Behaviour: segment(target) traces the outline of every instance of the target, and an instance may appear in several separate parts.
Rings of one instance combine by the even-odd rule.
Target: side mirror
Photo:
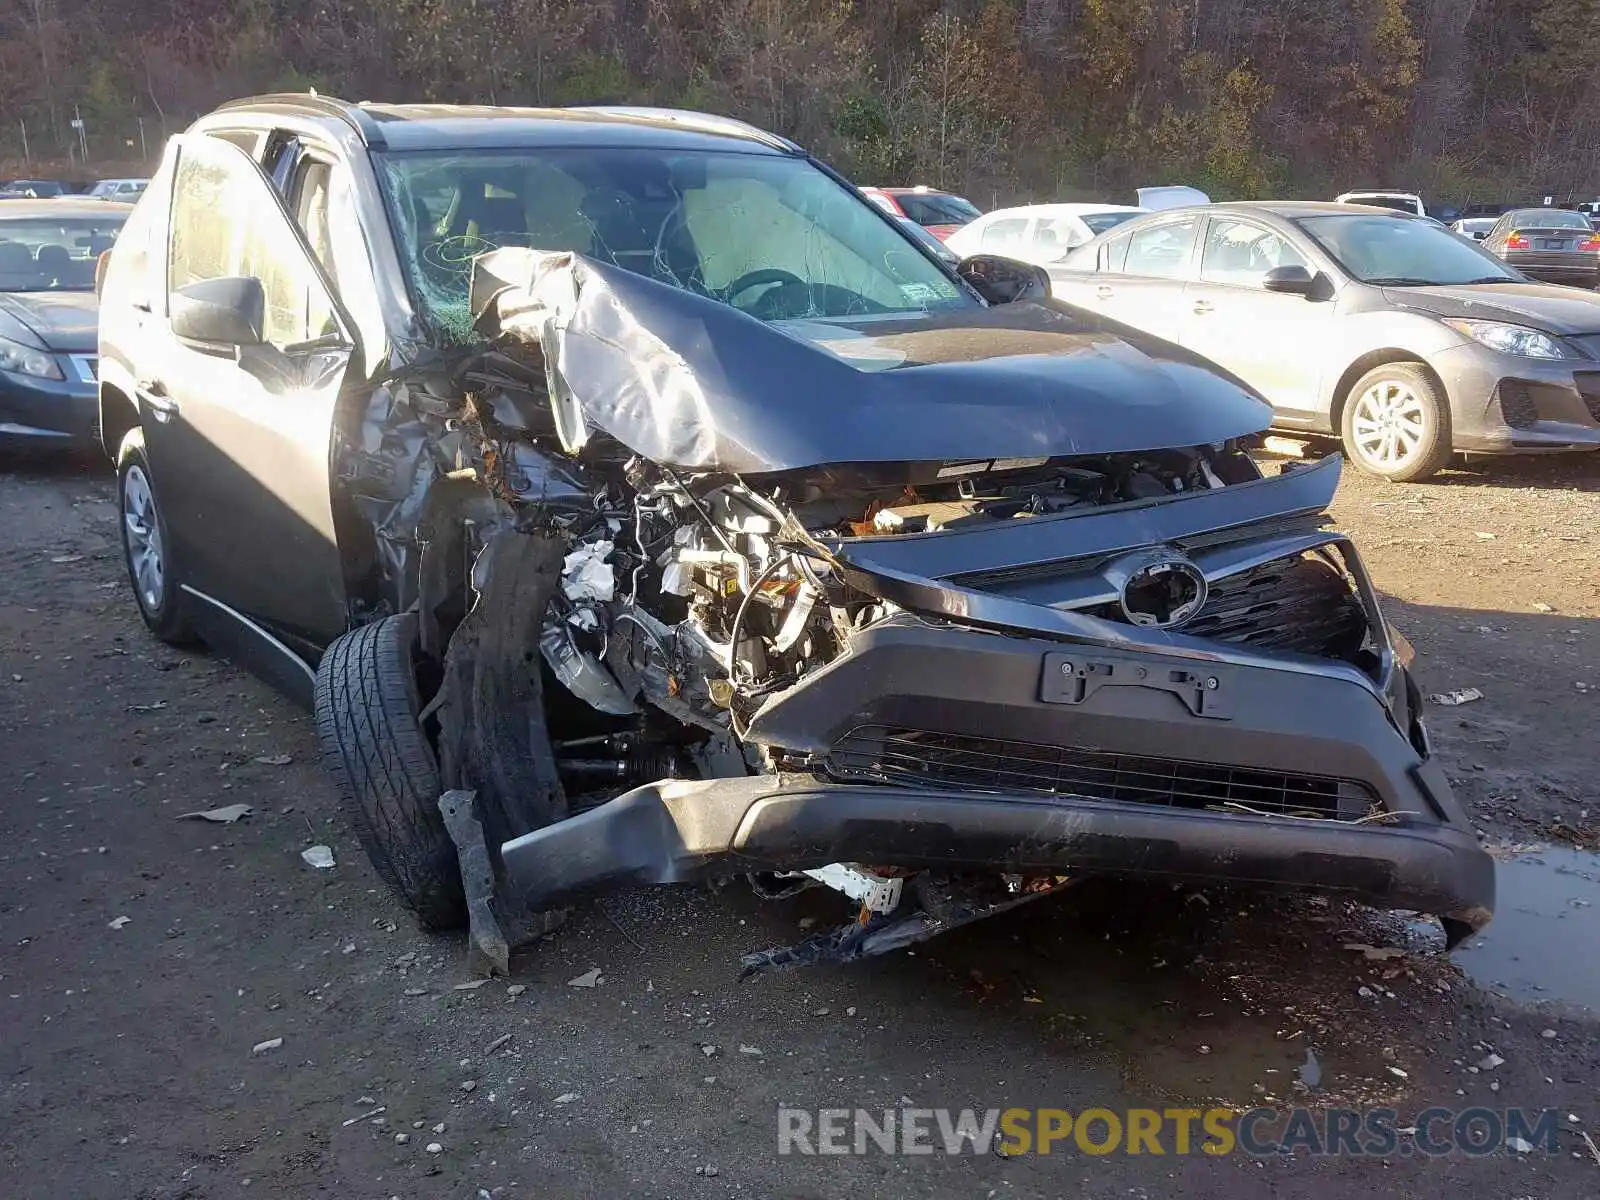
[[[1297,264],[1273,268],[1267,271],[1262,280],[1264,290],[1276,293],[1312,297],[1318,290],[1317,279],[1304,267]]]
[[[229,347],[259,346],[262,342],[265,314],[265,297],[262,282],[256,277],[222,277],[192,283],[173,293],[170,299],[170,321],[173,334],[186,341]]]
[[[991,305],[1011,303],[1021,300],[1042,300],[1050,297],[1049,278],[1044,269],[1035,265],[992,254],[977,254],[962,260],[957,267],[958,274]]]

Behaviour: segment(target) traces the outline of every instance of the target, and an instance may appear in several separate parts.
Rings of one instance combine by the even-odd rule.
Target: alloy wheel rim
[[[130,571],[138,597],[147,612],[155,613],[162,607],[165,587],[164,555],[155,497],[147,476],[139,465],[129,466],[125,475],[122,493],[123,518]]]
[[[1358,398],[1352,417],[1353,442],[1357,451],[1366,462],[1383,470],[1392,470],[1402,467],[1420,451],[1426,429],[1426,413],[1422,399],[1407,383],[1387,378],[1376,383]]]

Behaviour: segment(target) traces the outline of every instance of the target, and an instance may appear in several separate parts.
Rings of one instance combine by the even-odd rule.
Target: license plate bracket
[[[1054,652],[1044,655],[1040,694],[1041,703],[1081,705],[1105,688],[1123,686],[1165,691],[1177,697],[1195,716],[1221,720],[1231,719],[1235,711],[1235,670],[1225,666],[1182,662],[1098,649],[1081,652]]]

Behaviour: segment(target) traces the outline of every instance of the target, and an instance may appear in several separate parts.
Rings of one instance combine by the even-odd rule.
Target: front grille
[[[1525,382],[1514,380],[1502,380],[1497,389],[1499,405],[1505,422],[1511,427],[1523,429],[1531,427],[1538,418],[1537,409],[1530,389]]]
[[[1345,576],[1329,562],[1312,554],[1273,561],[1211,583],[1206,604],[1180,631],[1186,635],[1244,644],[1268,651],[1289,651],[1353,661],[1361,649],[1366,633],[1366,617]],[[1120,605],[1110,604],[1091,609],[1092,615],[1125,622]]]
[[[1359,781],[1078,748],[878,726],[860,726],[835,742],[826,761],[828,773],[836,779],[959,790],[1065,796],[1156,805],[1175,809],[1214,810],[1353,821],[1382,810],[1374,791]]]

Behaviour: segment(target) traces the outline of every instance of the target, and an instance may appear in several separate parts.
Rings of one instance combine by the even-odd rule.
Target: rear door
[[[148,448],[181,568],[190,589],[311,646],[321,646],[346,628],[346,591],[332,513],[330,461],[334,409],[353,349],[352,323],[271,183],[242,149],[219,138],[189,134],[179,143],[171,213],[164,313],[153,326],[152,366],[140,384]],[[173,335],[170,322],[171,295],[196,282],[239,275],[259,278],[267,299],[262,346],[244,348],[186,342]]]
[[[1126,324],[1177,343],[1183,332],[1184,288],[1192,267],[1193,253],[1201,218],[1197,213],[1188,214],[1137,226],[1121,238],[1109,239],[1103,249],[1119,258],[1121,267],[1102,271],[1078,291],[1088,293],[1083,299],[1065,297]]]
[[[1228,215],[1212,215],[1207,221],[1199,253],[1198,276],[1186,289],[1182,344],[1248,382],[1285,414],[1307,419],[1318,406],[1325,351],[1334,338],[1335,305],[1331,301],[1267,292],[1262,285],[1266,272],[1276,267],[1299,266],[1314,276],[1319,268],[1285,234],[1257,221]]]

